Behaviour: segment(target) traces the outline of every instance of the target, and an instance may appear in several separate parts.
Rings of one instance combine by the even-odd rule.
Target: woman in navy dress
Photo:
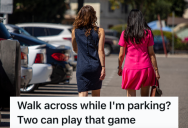
[[[104,44],[105,34],[103,29],[102,28],[98,28],[96,24],[97,19],[95,10],[92,6],[86,5],[80,9],[73,25],[72,36],[72,43],[74,51],[77,53],[77,66],[76,73],[79,96],[80,97],[88,96],[88,91],[92,90],[92,96],[100,96],[100,90],[102,86],[102,81],[105,77],[105,63]]]

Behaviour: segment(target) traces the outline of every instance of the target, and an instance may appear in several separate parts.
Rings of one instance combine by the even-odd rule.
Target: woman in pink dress
[[[128,17],[127,26],[126,30],[123,31],[120,37],[119,43],[120,47],[119,60],[118,75],[123,77],[122,78],[122,89],[126,89],[127,91],[127,96],[136,96],[136,90],[139,90],[141,87],[141,96],[149,96],[149,88],[155,84],[155,80],[160,78],[155,55],[153,48],[154,43],[153,39],[153,35],[151,29],[147,24],[144,19],[142,12],[136,9],[133,9],[130,13]],[[125,55],[126,52],[126,57],[123,70],[122,69],[122,65]]]

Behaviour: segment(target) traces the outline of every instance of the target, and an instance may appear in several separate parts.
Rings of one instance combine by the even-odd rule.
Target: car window
[[[27,31],[29,34],[33,36],[33,28],[31,27],[23,27],[23,29]]]
[[[19,32],[22,34],[24,34],[30,36],[31,36],[27,31],[21,28],[19,28]]]
[[[11,37],[8,31],[2,22],[1,24],[0,22],[0,38],[6,39],[10,39]]]
[[[50,36],[59,35],[63,30],[64,29],[59,29],[51,28],[47,28],[48,30],[48,35]]]
[[[72,32],[72,28],[71,28],[69,29],[68,29],[71,34]]]
[[[34,31],[33,32],[33,36],[36,37],[47,36],[47,29],[46,28],[38,27],[33,27]]]

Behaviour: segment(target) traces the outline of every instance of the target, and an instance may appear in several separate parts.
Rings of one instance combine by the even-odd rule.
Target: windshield
[[[3,23],[0,23],[0,38],[6,39],[10,39],[11,38],[10,34]]]
[[[22,34],[24,34],[30,36],[31,36],[29,33],[22,28],[19,28],[19,32]]]
[[[19,41],[21,46],[29,46],[42,45],[46,44],[47,47],[56,48],[52,45],[47,43],[36,38],[32,36],[23,35],[14,33],[12,33],[10,34],[14,37],[12,38],[15,39]]]

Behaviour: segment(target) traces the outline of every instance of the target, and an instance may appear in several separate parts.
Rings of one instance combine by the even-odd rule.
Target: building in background
[[[173,31],[174,32],[175,32],[177,36],[183,40],[183,41],[188,38],[188,0],[183,0],[187,3],[186,4],[184,12],[185,13],[181,16],[183,17],[174,17],[174,23],[172,17],[168,17],[167,20],[167,25],[171,27],[174,26]]]
[[[84,0],[84,5],[89,5],[93,6],[96,12],[98,26],[104,28],[104,29],[108,29],[113,26],[118,24],[122,24],[127,22],[128,12],[129,10],[127,5],[121,4],[120,3],[120,8],[113,10],[111,9],[111,5],[109,1],[110,0]],[[78,7],[77,0],[68,0],[66,1],[70,8],[69,8],[65,14],[65,20],[61,23],[66,24],[71,24],[73,23],[76,16],[76,12]]]

